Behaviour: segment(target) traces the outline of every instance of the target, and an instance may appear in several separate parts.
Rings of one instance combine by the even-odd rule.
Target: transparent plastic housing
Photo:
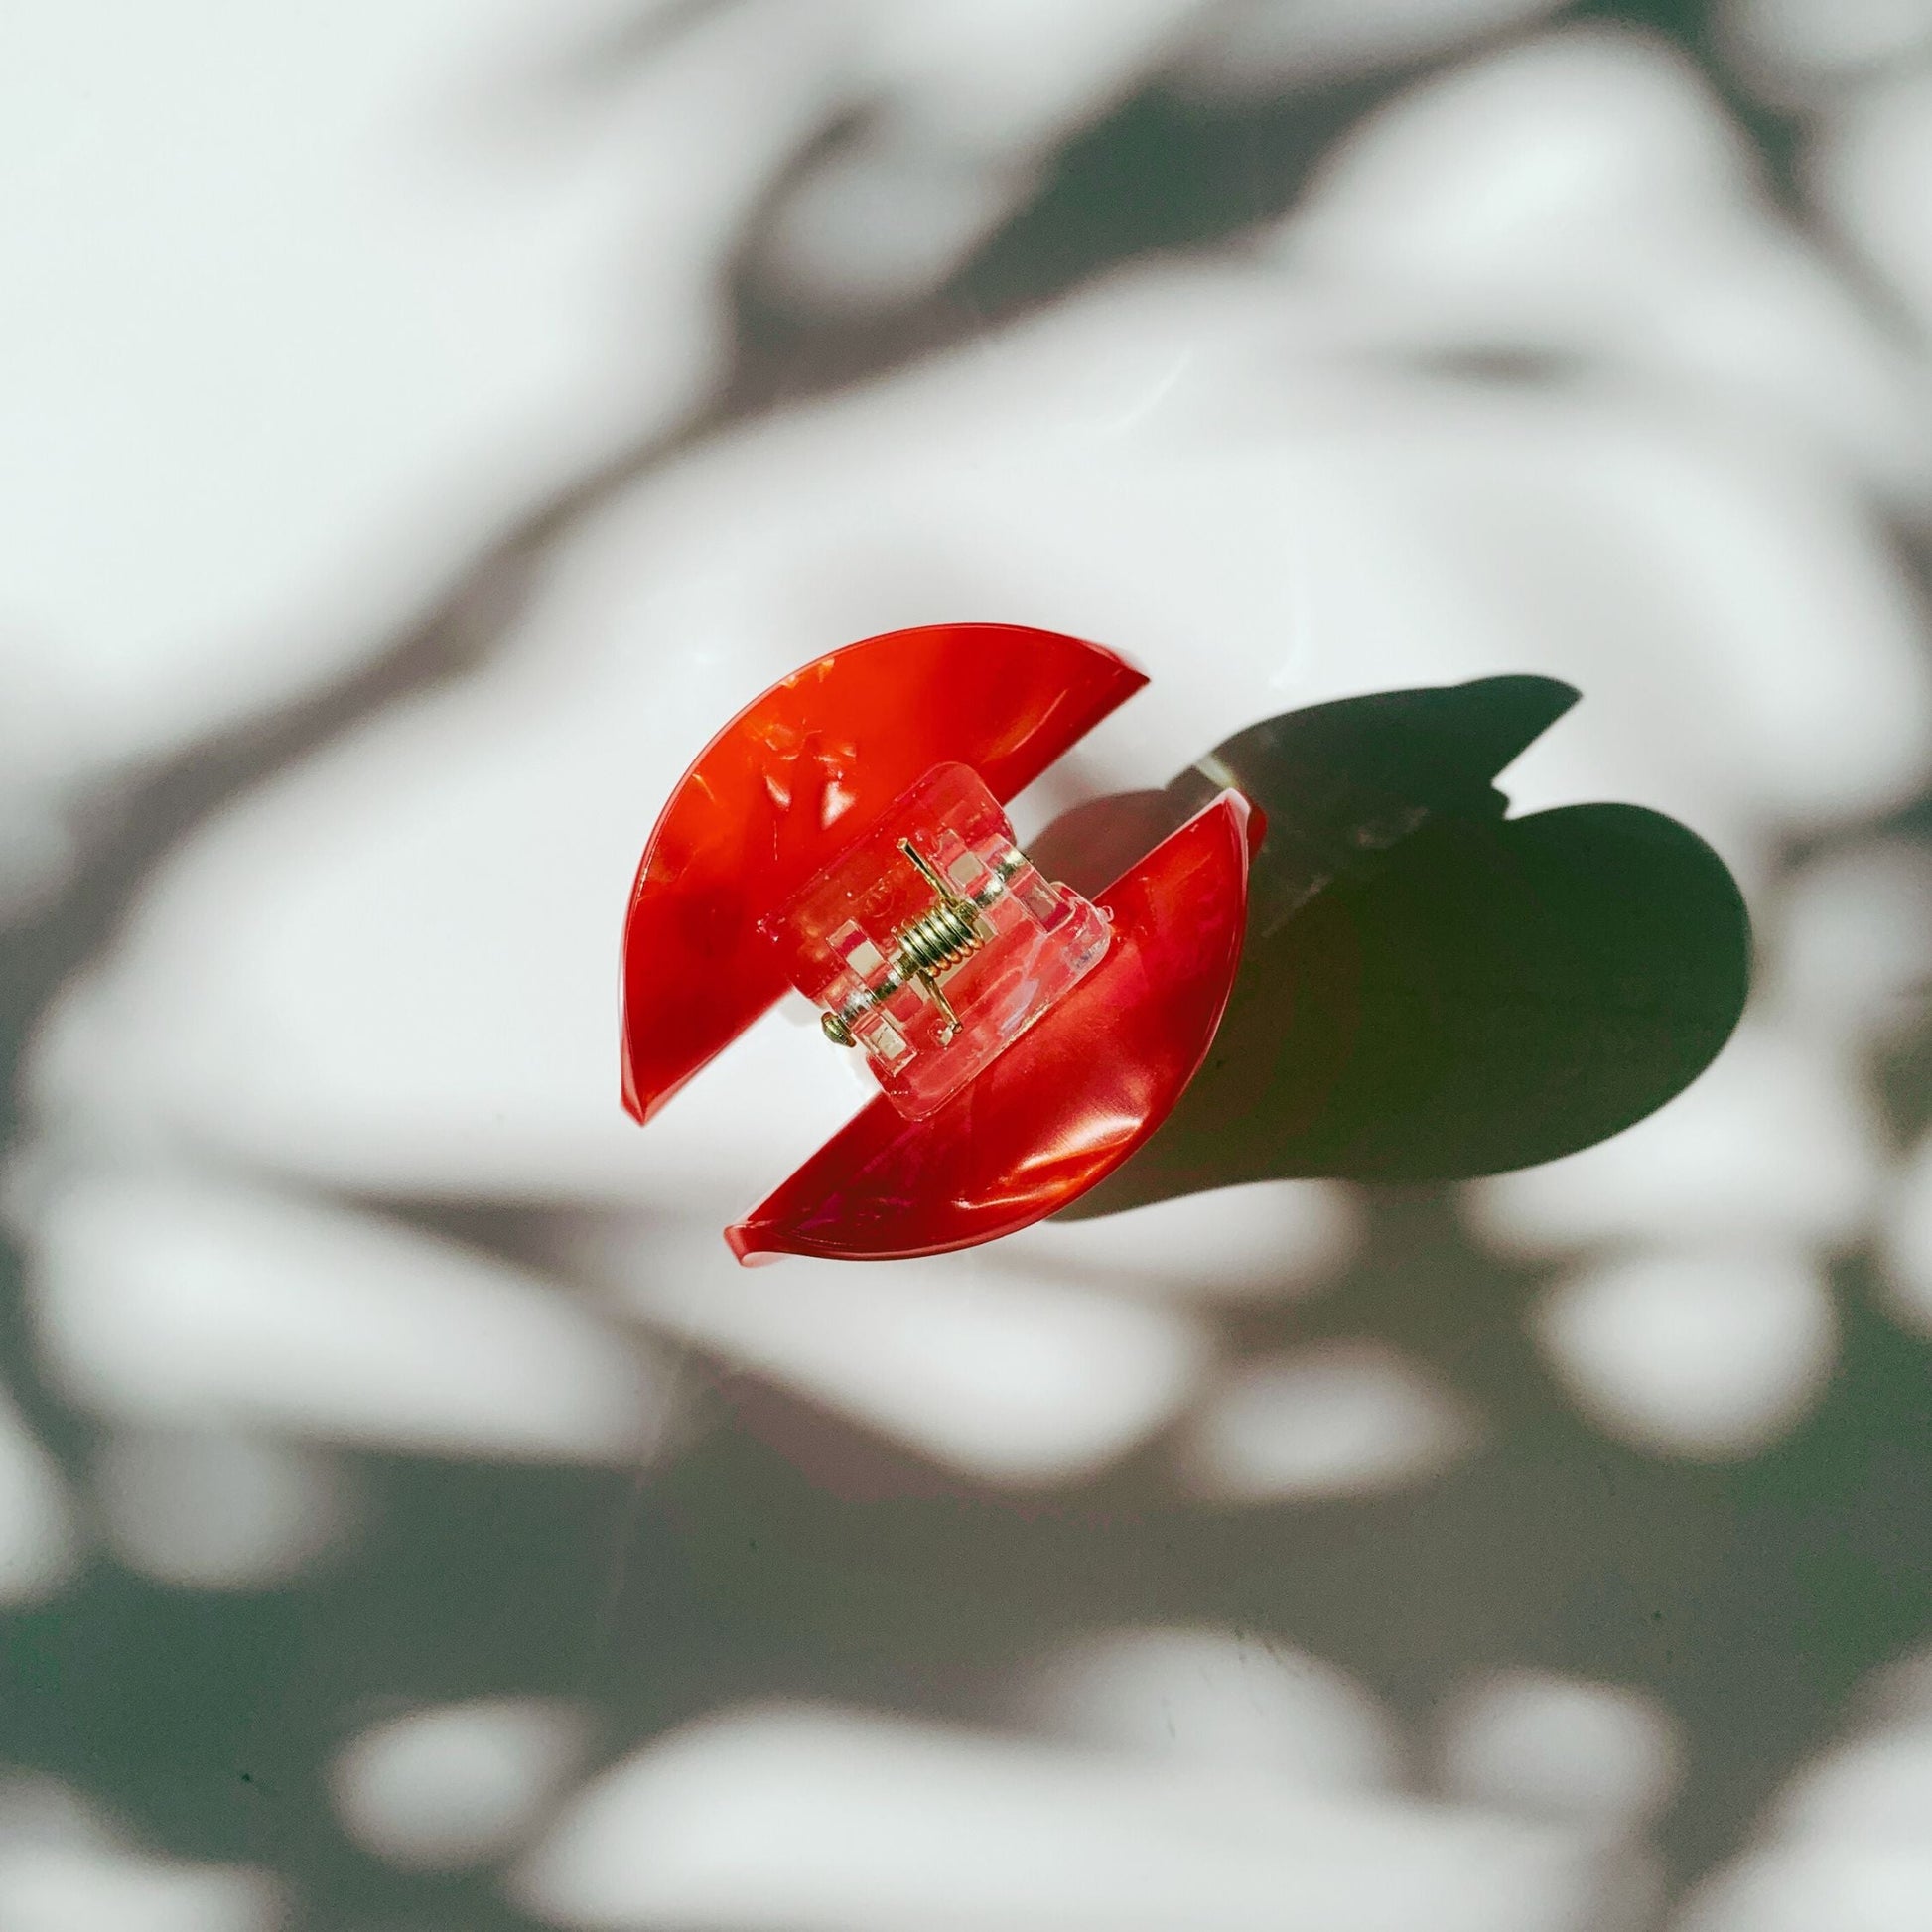
[[[936,766],[899,798],[877,828],[808,882],[791,901],[759,925],[780,953],[787,976],[862,1050],[882,1090],[899,1112],[915,1120],[935,1112],[1099,963],[1110,935],[1105,917],[1077,893],[1046,880],[1020,851],[999,802],[970,767],[950,762]],[[903,849],[909,845],[938,883]]]

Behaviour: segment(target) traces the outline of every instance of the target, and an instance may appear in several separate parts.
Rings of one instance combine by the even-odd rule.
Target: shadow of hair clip
[[[1076,883],[1120,864],[1220,783],[1235,783],[1266,812],[1267,831],[1251,870],[1249,931],[1239,974],[1213,1046],[1186,1094],[1134,1158],[1063,1212],[1077,1218],[1255,1179],[1321,1175],[1401,1182],[1449,1181],[1538,1164],[1589,1146],[1637,1122],[1683,1090],[1714,1059],[1736,1024],[1749,986],[1750,928],[1741,897],[1723,861],[1690,830],[1658,812],[1623,804],[1584,804],[1511,819],[1495,777],[1579,697],[1554,679],[1514,676],[1346,699],[1270,719],[1231,737],[1160,792],[1130,793],[1076,807],[1032,842],[1035,858]]]

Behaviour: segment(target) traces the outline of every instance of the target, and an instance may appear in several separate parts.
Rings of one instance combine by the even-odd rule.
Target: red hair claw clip
[[[1241,961],[1250,850],[1260,831],[1242,794],[1227,790],[1090,901],[1033,866],[1002,807],[1147,680],[1116,653],[1068,636],[1009,625],[946,625],[890,633],[833,652],[767,690],[720,732],[678,783],[652,831],[633,891],[624,940],[622,1061],[624,1105],[642,1122],[791,986],[816,1003],[829,1040],[863,1054],[882,1093],[726,1237],[742,1261],[787,1252],[844,1258],[905,1258],[973,1245],[1019,1229],[1066,1205],[1119,1167],[1168,1115],[1206,1054]]]

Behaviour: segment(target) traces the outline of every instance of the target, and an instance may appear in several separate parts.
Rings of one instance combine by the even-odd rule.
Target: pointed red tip
[[[723,1238],[742,1267],[764,1266],[776,1261],[787,1251],[780,1240],[775,1242],[768,1238],[771,1231],[765,1223],[754,1217],[727,1227],[723,1232]]]

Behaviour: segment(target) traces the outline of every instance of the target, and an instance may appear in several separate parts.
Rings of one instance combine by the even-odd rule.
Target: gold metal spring
[[[938,973],[970,956],[985,944],[985,936],[970,911],[944,902],[897,932],[894,942],[894,957],[904,964],[908,974]]]
[[[936,977],[981,950],[991,935],[981,915],[1028,861],[1016,849],[1000,859],[986,883],[971,897],[961,897],[909,841],[901,839],[897,848],[930,885],[939,901],[931,910],[899,929],[893,937],[887,971],[876,986],[852,997],[839,1011],[821,1015],[821,1028],[836,1044],[855,1045],[852,1023],[916,979],[944,1016],[938,1043],[947,1045],[960,1030],[960,1023]]]

